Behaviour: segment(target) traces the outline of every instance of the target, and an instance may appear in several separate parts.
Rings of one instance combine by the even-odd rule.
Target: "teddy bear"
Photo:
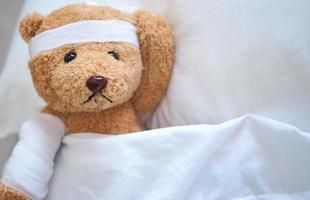
[[[159,103],[167,88],[170,78],[174,61],[174,42],[171,28],[165,19],[146,10],[137,10],[129,13],[109,7],[83,4],[73,4],[54,11],[46,16],[34,13],[27,16],[20,22],[20,35],[28,43],[30,52],[30,59],[28,64],[31,72],[33,83],[39,96],[44,99],[47,105],[41,112],[55,116],[60,119],[65,125],[66,134],[72,134],[84,132],[112,134],[124,134],[144,130],[139,121],[139,117],[146,113],[151,112]],[[31,199],[31,195],[0,182],[0,199],[14,199],[18,200]]]

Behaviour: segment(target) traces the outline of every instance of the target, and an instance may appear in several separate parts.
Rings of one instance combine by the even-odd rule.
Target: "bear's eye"
[[[112,51],[108,51],[108,54],[114,58],[114,59],[119,60],[119,56],[116,52]]]
[[[68,63],[77,57],[75,56],[77,55],[75,51],[71,51],[67,53],[64,57],[64,62],[66,63]]]

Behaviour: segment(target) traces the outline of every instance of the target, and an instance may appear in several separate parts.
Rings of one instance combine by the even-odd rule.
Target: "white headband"
[[[30,57],[41,52],[57,48],[67,44],[71,44],[87,42],[122,42],[129,43],[139,48],[139,44],[136,27],[132,24],[125,21],[111,19],[113,20],[95,20],[81,21],[73,23],[68,24],[60,27],[43,32],[39,34],[32,38],[29,44],[29,51]]]

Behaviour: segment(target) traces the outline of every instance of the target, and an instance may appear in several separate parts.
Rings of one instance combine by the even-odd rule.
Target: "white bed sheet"
[[[48,200],[65,199],[110,199],[149,199],[246,199],[305,199],[310,198],[310,135],[300,131],[292,126],[266,118],[254,116],[246,116],[217,125],[203,125],[176,127],[154,130],[119,136],[105,136],[94,134],[84,134],[72,135],[65,137],[61,150],[57,156],[55,173],[51,182]]]
[[[102,199],[117,200],[138,199],[158,200],[193,199],[224,200],[228,199],[241,200],[289,200],[310,199],[310,135],[290,125],[267,118],[249,115],[216,125],[197,125],[166,128],[116,136],[111,136],[87,133],[66,136],[56,159],[55,171],[50,184],[47,200],[56,200],[60,199],[73,200],[85,199],[92,200]],[[0,140],[0,149],[5,143],[10,150],[15,141],[9,138]],[[0,154],[0,168],[4,161],[8,155]]]

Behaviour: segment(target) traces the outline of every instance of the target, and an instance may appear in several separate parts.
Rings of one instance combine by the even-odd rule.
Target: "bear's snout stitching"
[[[97,92],[93,92],[85,101],[80,104],[83,105],[86,103],[90,102],[96,95],[97,94],[99,93],[100,95],[101,96],[110,103],[114,103],[113,102],[110,98],[103,94],[99,91]]]

